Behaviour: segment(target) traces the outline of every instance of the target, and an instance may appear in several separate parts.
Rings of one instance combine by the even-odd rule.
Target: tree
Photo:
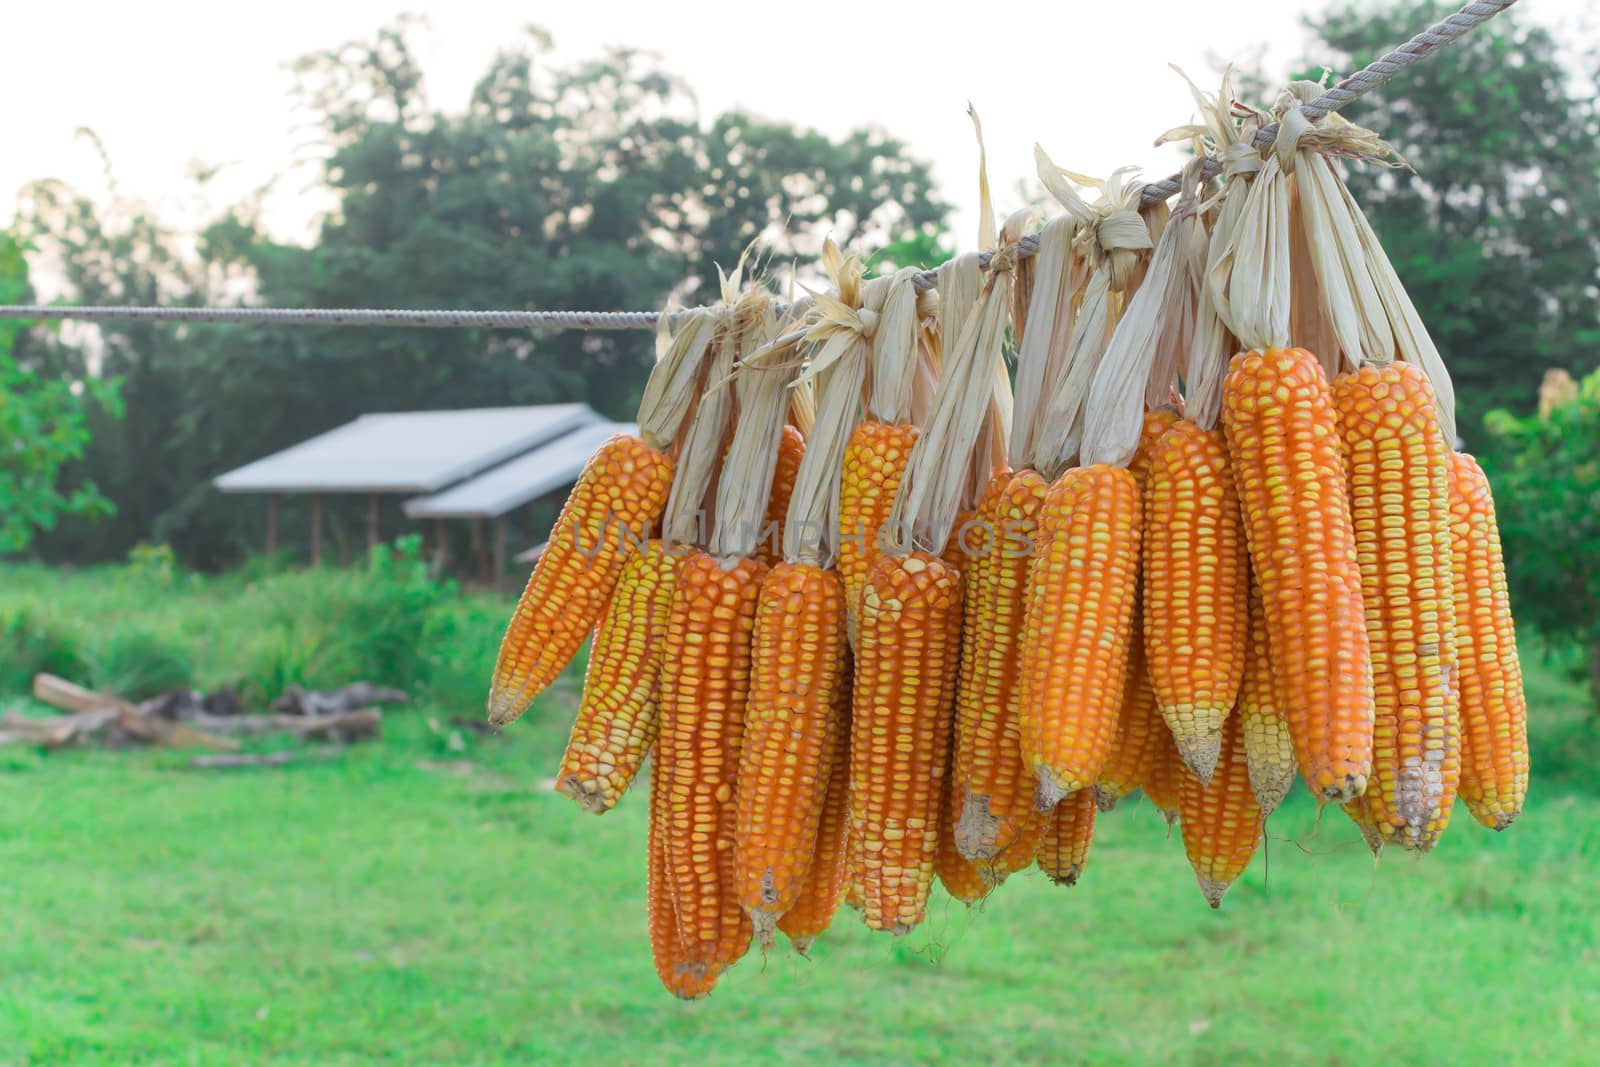
[[[1538,413],[1520,417],[1502,409],[1492,412],[1486,424],[1498,442],[1501,459],[1491,470],[1504,551],[1516,564],[1508,569],[1518,620],[1532,624],[1545,638],[1586,648],[1591,693],[1600,708],[1600,371],[1595,371],[1574,388],[1547,390],[1549,399]]]
[[[0,554],[25,550],[37,530],[51,530],[60,515],[104,514],[108,507],[91,482],[69,491],[62,488],[62,467],[81,457],[89,439],[88,413],[98,408],[114,417],[118,410],[116,383],[103,380],[75,381],[43,377],[29,359],[23,333],[24,323],[0,318]],[[33,299],[21,242],[12,233],[0,233],[0,303],[27,303]]]
[[[1600,98],[1592,56],[1576,56],[1546,29],[1509,12],[1473,30],[1348,108],[1343,113],[1393,142],[1414,168],[1413,173],[1353,168],[1348,179],[1448,363],[1458,387],[1462,434],[1474,448],[1484,412],[1513,398],[1531,397],[1541,375],[1552,366],[1582,372],[1600,362],[1600,287]],[[1457,4],[1402,0],[1379,7],[1352,3],[1310,21],[1317,58],[1301,77],[1316,78],[1325,66],[1349,72],[1456,8]]]
[[[263,234],[254,205],[241,204],[204,230],[194,252],[136,203],[103,204],[53,185],[36,185],[22,207],[29,230],[61,267],[69,299],[89,303],[216,303],[243,287],[260,303],[297,307],[379,306],[465,308],[644,309],[711,298],[717,263],[729,267],[757,237],[775,272],[813,257],[829,232],[866,256],[918,234],[937,234],[947,209],[934,197],[929,167],[880,131],[861,131],[839,139],[738,113],[701,121],[689,87],[644,53],[620,49],[569,67],[551,63],[549,38],[535,29],[494,57],[461,114],[432,109],[403,22],[367,40],[308,56],[297,64],[298,95],[320,130],[321,181],[337,201],[310,247],[276,243]],[[111,524],[68,524],[42,548],[60,559],[119,557],[141,537],[168,541],[190,563],[217,567],[235,558],[256,536],[252,501],[217,498],[208,481],[219,472],[366,412],[585,400],[612,417],[632,417],[654,351],[650,333],[119,325],[101,330],[98,350],[51,342],[48,354],[57,373],[78,378],[103,365],[126,379],[127,423],[92,446],[83,466],[124,509]],[[304,520],[286,508],[285,526]]]

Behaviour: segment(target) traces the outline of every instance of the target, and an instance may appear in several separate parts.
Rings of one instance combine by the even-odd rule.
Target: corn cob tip
[[[962,856],[970,860],[993,859],[993,845],[1000,828],[1000,819],[990,811],[990,796],[968,792],[960,808],[960,814],[952,828],[956,847]]]
[[[763,955],[770,951],[776,943],[777,924],[779,916],[763,908],[747,908],[755,936]]]
[[[502,727],[516,721],[531,702],[531,698],[523,699],[520,693],[492,687],[487,703],[487,719],[491,725]]]
[[[1102,813],[1108,812],[1114,809],[1120,797],[1115,789],[1097,785],[1094,788],[1096,808]]]
[[[1220,909],[1223,898],[1231,887],[1231,882],[1219,880],[1197,874],[1197,881],[1204,897],[1213,910]]]
[[[1220,756],[1222,739],[1219,725],[1218,731],[1186,735],[1175,738],[1178,751],[1183,763],[1203,785],[1210,785]]]
[[[790,943],[795,952],[802,957],[809,959],[809,950],[815,938],[809,936],[791,937]]]
[[[1074,887],[1079,880],[1083,871],[1083,866],[1079,864],[1074,864],[1063,869],[1059,876],[1054,874],[1047,875],[1052,884],[1069,888]]]
[[[584,812],[603,815],[611,806],[607,801],[606,792],[601,783],[582,780],[577,775],[569,775],[559,780],[557,788],[560,792],[574,800]]]
[[[1037,770],[1037,781],[1035,793],[1035,809],[1042,813],[1052,811],[1071,791],[1062,788],[1048,769],[1041,767]]]
[[[1327,803],[1344,804],[1361,796],[1367,789],[1367,776],[1358,774],[1347,774],[1341,782],[1334,782],[1325,787],[1321,795]]]

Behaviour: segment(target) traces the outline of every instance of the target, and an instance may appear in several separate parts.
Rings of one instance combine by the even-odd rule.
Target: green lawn
[[[900,941],[863,930],[846,911],[806,961],[783,951],[739,964],[706,1003],[680,1004],[658,989],[643,928],[643,796],[598,819],[544,788],[559,753],[577,682],[568,679],[500,740],[429,728],[426,719],[480,713],[477,692],[450,699],[437,681],[418,706],[393,713],[384,740],[327,762],[234,773],[190,770],[184,753],[0,751],[0,803],[10,816],[0,846],[6,888],[0,960],[0,1064],[121,1064],[1190,1063],[1593,1063],[1600,1017],[1600,747],[1578,689],[1528,654],[1535,714],[1535,781],[1525,819],[1501,836],[1475,826],[1462,808],[1438,852],[1420,861],[1397,853],[1375,866],[1346,817],[1330,810],[1319,827],[1303,794],[1271,820],[1269,847],[1216,914],[1205,908],[1180,848],[1146,804],[1104,817],[1084,881],[1069,891],[1024,873],[976,911],[939,897],[925,926]],[[250,642],[255,585],[182,579],[153,595],[154,579],[96,571],[64,578],[35,568],[0,569],[0,611],[21,600],[69,618],[132,619],[193,640],[200,680],[219,681]],[[500,603],[470,598],[429,609],[457,619],[435,678],[472,677],[492,653]]]

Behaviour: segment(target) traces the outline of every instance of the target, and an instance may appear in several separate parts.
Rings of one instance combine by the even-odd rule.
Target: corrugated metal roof
[[[528,453],[440,493],[404,501],[403,510],[411,518],[489,517],[499,516],[531,500],[576,481],[585,464],[605,440],[617,434],[636,434],[637,426],[625,423],[596,422],[577,429]]]
[[[477,409],[371,414],[217,477],[213,483],[223,492],[434,492],[569,432],[602,419],[584,403]]]

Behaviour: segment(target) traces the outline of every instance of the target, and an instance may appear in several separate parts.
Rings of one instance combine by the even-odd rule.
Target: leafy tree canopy
[[[189,243],[135,204],[98,202],[56,184],[36,184],[24,198],[23,223],[61,271],[67,300],[89,303],[211,303],[247,294],[258,303],[310,307],[367,306],[470,308],[650,309],[672,299],[696,303],[714,292],[715,272],[757,239],[774,273],[815,257],[828,233],[862,254],[916,250],[938,235],[947,209],[935,194],[929,167],[880,130],[860,130],[840,139],[737,112],[701,119],[689,87],[646,53],[619,49],[571,66],[553,62],[548,37],[534,29],[493,58],[460,114],[431,108],[404,21],[367,40],[307,56],[296,65],[299,101],[315,116],[321,181],[336,201],[311,247],[281,244],[264,235],[253,203],[239,205]],[[649,334],[617,333],[117,325],[103,327],[93,349],[52,339],[44,345],[51,368],[70,380],[111,373],[123,379],[128,419],[100,424],[82,466],[120,507],[112,522],[69,524],[41,547],[54,557],[118,557],[140,539],[169,540],[190,563],[224,564],[259,537],[249,501],[221,500],[208,486],[213,475],[367,411],[585,400],[613,417],[632,417],[653,351]]]

